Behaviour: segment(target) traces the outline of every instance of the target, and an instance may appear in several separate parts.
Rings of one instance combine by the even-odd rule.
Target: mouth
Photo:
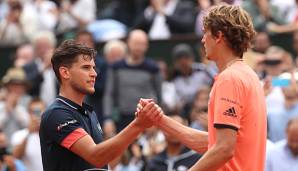
[[[95,80],[90,80],[92,81],[89,81],[86,83],[94,85],[95,84]]]

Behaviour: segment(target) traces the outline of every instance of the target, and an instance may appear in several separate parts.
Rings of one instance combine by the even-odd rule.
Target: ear
[[[216,43],[220,43],[223,39],[224,41],[224,33],[223,35],[222,31],[218,31],[216,38]]]
[[[67,80],[71,77],[70,76],[69,68],[65,67],[66,66],[61,66],[59,69],[60,76],[61,80],[65,79],[63,80]]]

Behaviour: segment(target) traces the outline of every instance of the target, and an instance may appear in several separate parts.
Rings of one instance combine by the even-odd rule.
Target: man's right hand
[[[158,125],[158,124],[160,120],[164,114],[162,110],[158,105],[154,103],[152,99],[140,99],[137,109],[136,115],[137,117],[141,117],[145,119],[149,120],[154,123],[152,124]]]

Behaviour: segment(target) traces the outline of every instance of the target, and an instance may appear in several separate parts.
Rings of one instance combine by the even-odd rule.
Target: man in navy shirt
[[[119,156],[127,148],[130,143],[134,142],[137,136],[148,127],[152,126],[151,122],[143,116],[139,116],[128,125],[124,130],[114,137],[102,143],[102,131],[95,113],[92,108],[83,102],[85,96],[94,92],[95,79],[97,75],[94,61],[95,51],[92,49],[80,44],[76,44],[72,39],[64,42],[55,52],[51,60],[53,68],[57,78],[60,83],[60,91],[59,95],[56,99],[47,109],[42,116],[40,131],[40,137],[43,165],[44,171],[81,171],[93,168],[100,168],[107,169],[108,162]],[[152,109],[152,114],[160,117],[158,111],[154,109],[154,103],[148,106],[147,110]]]

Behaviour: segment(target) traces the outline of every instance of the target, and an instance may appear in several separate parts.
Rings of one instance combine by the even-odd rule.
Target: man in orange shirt
[[[209,119],[208,128],[208,133],[194,130],[179,124],[163,114],[162,110],[157,106],[150,108],[142,109],[144,106],[153,103],[147,100],[140,100],[140,104],[138,110],[137,115],[145,115],[149,118],[159,112],[162,117],[155,117],[156,119],[151,118],[159,128],[168,133],[174,135],[187,146],[199,152],[204,152],[207,148],[208,143],[208,149],[203,156],[189,171],[211,171],[215,170],[224,171],[264,171],[266,139],[266,113],[264,93],[259,80],[254,71],[242,61],[243,54],[249,47],[252,39],[255,33],[250,16],[239,6],[222,5],[212,8],[204,19],[204,35],[202,41],[206,50],[206,55],[208,59],[216,62],[219,72],[215,79],[210,95],[208,114]]]

